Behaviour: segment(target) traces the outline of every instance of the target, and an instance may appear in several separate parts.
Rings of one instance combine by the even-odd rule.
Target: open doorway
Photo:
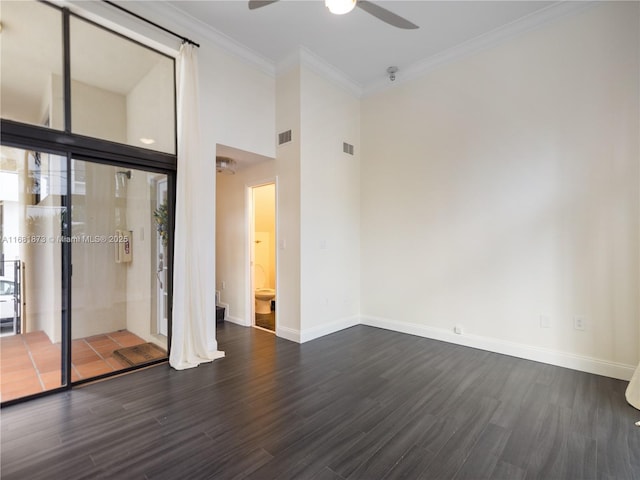
[[[249,237],[251,256],[251,292],[254,299],[253,306],[253,325],[274,332],[276,328],[276,263],[276,183],[269,183],[250,187],[252,211]]]

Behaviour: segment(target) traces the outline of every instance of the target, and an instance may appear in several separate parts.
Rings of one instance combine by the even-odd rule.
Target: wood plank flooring
[[[640,413],[624,402],[625,382],[361,325],[299,346],[259,330],[224,323],[218,326],[218,342],[227,357],[180,373],[163,365],[1,410],[1,472],[3,480],[22,479],[298,479],[327,480],[352,479],[640,479],[640,428],[633,426]]]

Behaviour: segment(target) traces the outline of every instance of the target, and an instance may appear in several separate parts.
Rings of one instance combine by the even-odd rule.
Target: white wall
[[[156,247],[157,237],[156,225],[153,219],[153,212],[156,207],[156,181],[165,176],[137,170],[132,170],[131,179],[127,180],[126,215],[126,230],[132,231],[131,240],[133,254],[131,263],[122,264],[126,267],[126,329],[147,341],[155,343],[166,349],[167,343],[166,336],[158,334],[157,323],[157,278],[156,274],[158,266]]]
[[[276,86],[276,132],[292,131],[292,141],[278,146],[276,153],[276,171],[278,176],[277,193],[277,234],[278,238],[276,304],[276,334],[285,338],[296,341],[300,341],[301,315],[300,230],[300,154],[301,142],[300,119],[300,67],[295,67],[277,76]]]
[[[588,10],[442,68],[421,79],[366,99],[363,104],[362,237],[362,314],[367,323],[483,346],[531,357],[545,358],[624,376],[625,368],[639,361],[639,127],[639,4],[617,2]],[[450,334],[454,325],[462,325],[471,341]],[[573,329],[576,315],[586,318],[585,331]],[[549,316],[551,328],[540,328],[540,315]]]
[[[62,296],[61,273],[62,257],[61,244],[55,240],[61,233],[61,197],[50,191],[36,206],[34,196],[30,194],[32,182],[28,174],[28,160],[25,154],[22,172],[20,170],[20,203],[16,205],[21,212],[13,218],[14,226],[25,235],[34,235],[48,241],[20,244],[18,259],[23,260],[22,291],[23,295],[22,299],[23,305],[21,312],[23,332],[44,331],[52,342],[61,342],[61,326],[60,317]],[[42,182],[50,182],[48,171],[55,172],[60,170],[60,162],[65,160],[51,155],[41,154]]]
[[[277,211],[276,296],[276,335],[296,341],[300,340],[300,69],[294,68],[278,77],[276,88],[276,125],[272,133],[272,141],[276,141],[274,133],[292,129],[292,141],[278,147],[275,161],[267,161],[248,168],[241,169],[233,176],[217,175],[216,211],[217,215],[216,227],[217,287],[221,295],[221,302],[229,306],[229,320],[245,325],[252,325],[251,304],[254,300],[252,292],[248,266],[248,246],[249,206],[248,187],[277,179],[276,197]]]
[[[240,170],[234,177],[218,176],[217,213],[218,264],[217,289],[225,282],[225,289],[221,290],[221,302],[229,305],[231,320],[244,324],[251,324],[250,312],[244,291],[250,291],[247,267],[247,187],[277,176],[278,231],[277,266],[277,335],[296,341],[305,341],[358,323],[359,303],[359,240],[359,100],[346,91],[305,68],[298,65],[280,74],[277,79],[276,132],[292,130],[292,141],[277,147],[276,163]],[[356,156],[345,155],[342,150],[344,140],[356,145]]]
[[[255,264],[260,265],[264,273],[264,285],[254,284],[255,288],[268,288],[275,289],[276,283],[276,195],[275,184],[268,184],[253,189],[254,201],[254,226],[255,224],[254,252]]]
[[[360,298],[360,101],[349,92],[306,68],[301,67],[301,164],[300,168],[301,278],[301,329],[303,341],[358,323]],[[343,153],[343,141],[355,145],[354,156]]]
[[[136,85],[126,96],[126,116],[127,144],[175,154],[176,142],[175,114],[174,73],[173,62],[162,56],[158,62]],[[155,143],[146,145],[140,141],[141,138],[154,139]]]
[[[72,130],[76,133],[121,143],[125,143],[127,138],[126,115],[126,100],[125,96],[77,81],[72,81]]]
[[[127,328],[127,273],[128,263],[115,263],[115,243],[101,241],[94,243],[77,242],[72,244],[73,275],[72,280],[72,338],[82,338]],[[72,236],[84,235],[93,237],[114,235],[116,229],[126,228],[126,197],[115,198],[115,174],[120,168],[99,164],[85,163],[85,195],[74,195],[74,224],[72,228]]]

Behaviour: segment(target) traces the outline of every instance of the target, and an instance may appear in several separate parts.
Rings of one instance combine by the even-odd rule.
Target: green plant
[[[168,208],[166,200],[154,211],[154,217],[157,231],[161,238],[162,244],[165,248],[168,243],[169,228],[168,227]]]

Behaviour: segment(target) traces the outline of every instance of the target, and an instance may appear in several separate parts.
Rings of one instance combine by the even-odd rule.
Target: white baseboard
[[[353,316],[351,317],[343,318],[328,324],[310,328],[300,331],[300,343],[302,343],[351,327],[361,323],[359,316]]]
[[[361,324],[442,341],[475,348],[525,359],[586,372],[618,379],[629,381],[634,373],[636,366],[607,361],[591,357],[584,356],[492,338],[468,334],[459,335],[444,329],[369,316],[361,316],[360,320]]]
[[[229,305],[225,303],[223,303],[218,300],[218,301],[216,304],[216,305],[224,308],[224,319],[225,321],[228,320],[229,316]]]
[[[225,321],[228,321],[235,324],[243,326],[252,326],[245,319],[241,319],[236,317],[228,316],[225,310]]]
[[[301,335],[299,330],[281,326],[276,325],[276,336],[298,343],[301,343],[300,340]]]

